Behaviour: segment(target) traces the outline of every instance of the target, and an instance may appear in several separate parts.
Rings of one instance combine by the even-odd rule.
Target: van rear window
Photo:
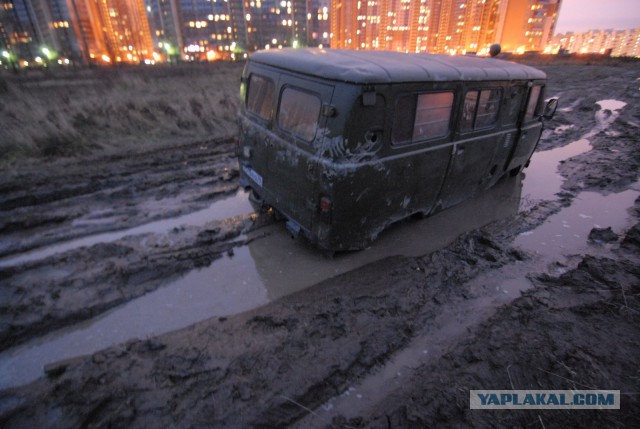
[[[321,108],[321,101],[319,97],[311,93],[301,91],[287,86],[282,93],[277,119],[280,128],[293,134],[307,141],[312,141],[315,135],[319,116]]]
[[[271,119],[275,85],[271,79],[259,75],[253,74],[250,77],[248,88],[247,103],[247,109],[264,119],[267,120]]]
[[[397,99],[394,117],[394,125],[392,133],[392,139],[395,144],[407,143],[436,138],[446,136],[449,131],[451,114],[454,96],[453,92],[441,92],[437,93],[411,94],[402,95]]]
[[[475,90],[467,92],[464,102],[462,119],[461,124],[461,131],[471,131],[490,127],[495,125],[500,105],[500,101],[502,97],[502,91],[499,89],[484,89],[482,90]]]

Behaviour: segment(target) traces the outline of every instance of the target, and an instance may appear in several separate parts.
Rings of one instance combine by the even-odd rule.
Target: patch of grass
[[[42,75],[18,76],[5,76],[0,82],[0,166],[30,158],[55,157],[69,157],[88,154],[97,150],[126,151],[136,148],[229,136],[236,132],[236,122],[239,105],[239,87],[242,64],[216,63],[212,64],[187,64],[178,66],[141,67],[83,70],[61,70]]]

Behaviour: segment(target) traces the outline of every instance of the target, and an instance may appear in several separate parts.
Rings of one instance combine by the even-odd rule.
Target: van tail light
[[[327,223],[331,223],[332,202],[330,198],[326,196],[322,196],[320,199],[320,216],[321,220]]]
[[[233,144],[237,146],[238,144],[239,146],[239,139],[236,135],[236,137],[233,137]]]

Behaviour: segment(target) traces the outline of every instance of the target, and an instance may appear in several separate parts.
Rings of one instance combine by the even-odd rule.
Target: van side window
[[[490,127],[495,125],[500,105],[500,101],[502,97],[502,93],[501,89],[485,89],[481,90],[475,90],[467,92],[464,100],[461,124],[461,131],[471,131]]]
[[[448,134],[450,127],[450,121],[454,96],[452,91],[446,92],[402,95],[397,98],[394,116],[394,122],[392,134],[392,139],[394,144],[408,143],[442,137]]]
[[[535,85],[530,89],[529,99],[527,103],[527,108],[525,116],[525,120],[528,121],[535,119],[536,112],[538,105],[542,87],[541,85]]]
[[[307,141],[312,141],[315,135],[319,116],[321,108],[321,100],[318,96],[311,93],[301,91],[287,86],[282,93],[277,118],[278,124],[280,128],[296,135]]]
[[[253,74],[250,77],[248,88],[247,103],[247,109],[264,119],[267,120],[271,119],[275,85],[271,79],[259,75]]]

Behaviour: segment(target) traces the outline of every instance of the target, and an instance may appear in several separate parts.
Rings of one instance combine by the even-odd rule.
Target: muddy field
[[[410,220],[389,228],[369,249],[329,258],[287,235],[284,224],[268,212],[254,212],[238,182],[238,169],[232,142],[238,64],[169,72],[143,81],[136,69],[82,76],[89,84],[65,85],[70,76],[6,80],[0,98],[3,147],[13,148],[2,160],[0,180],[0,426],[14,428],[53,427],[396,427],[640,427],[640,190],[640,63],[621,64],[543,65],[549,79],[547,95],[560,97],[560,109],[547,127],[529,169],[467,202],[427,219]],[[469,410],[470,389],[620,389],[621,410],[505,411]],[[37,129],[27,136],[30,150],[20,151],[9,139],[29,122],[29,103],[40,106],[31,121],[57,121],[64,150],[53,150]],[[156,85],[173,91],[141,97]],[[131,119],[119,128],[106,125],[116,117]],[[217,93],[205,83],[208,75],[225,91]],[[98,110],[105,93],[112,109]],[[100,141],[92,140],[98,129],[107,132]],[[169,102],[181,92],[185,98],[175,105]]]

